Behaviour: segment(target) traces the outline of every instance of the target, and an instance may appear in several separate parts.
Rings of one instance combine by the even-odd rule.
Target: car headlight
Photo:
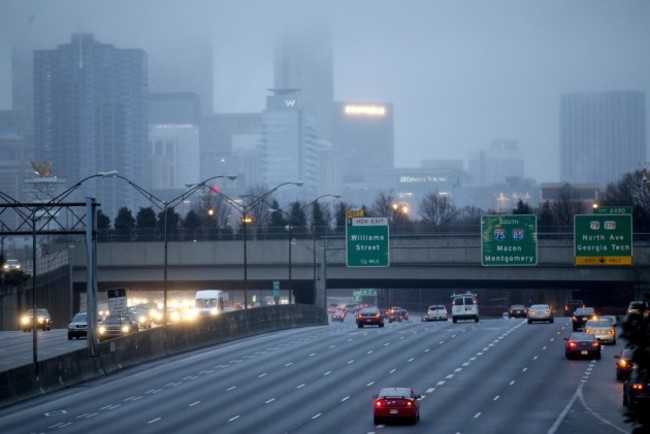
[[[123,325],[121,329],[123,333],[129,333],[130,331],[130,326],[128,325]]]
[[[140,315],[138,318],[139,323],[145,324],[143,323],[145,323],[147,319],[145,315]]]
[[[24,326],[25,325],[29,324],[30,320],[30,317],[26,316],[24,316],[21,318],[21,322]]]
[[[100,335],[105,333],[106,331],[106,330],[105,326],[99,326],[98,330]]]
[[[210,312],[212,316],[213,315],[217,315],[219,312],[220,311],[216,308],[212,308]]]
[[[38,323],[41,324],[43,323],[45,319],[42,317],[38,317],[37,320]]]

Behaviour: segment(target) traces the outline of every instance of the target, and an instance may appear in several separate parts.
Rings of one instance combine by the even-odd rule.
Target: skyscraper
[[[333,90],[333,68],[331,34],[329,27],[323,24],[316,24],[310,22],[294,27],[288,26],[279,37],[275,46],[274,67],[274,88],[279,89],[296,89],[300,91],[300,96],[304,109],[312,112],[320,139],[331,141]]]
[[[645,93],[635,91],[611,91],[567,94],[561,97],[560,120],[560,177],[562,182],[574,183],[594,183],[604,187],[609,183],[618,181],[623,174],[638,169],[640,164],[646,164],[646,120]]]
[[[97,42],[91,34],[73,34],[71,43],[60,45],[55,50],[38,50],[34,52],[34,97],[35,147],[38,158],[50,161],[54,176],[66,178],[68,186],[99,172],[117,170],[123,176],[148,189],[149,179],[147,124],[147,55],[142,49],[118,49],[111,45]],[[128,183],[115,179],[104,179],[85,182],[78,192],[97,198],[103,212],[112,218],[120,207],[125,206],[132,210],[144,201]]]

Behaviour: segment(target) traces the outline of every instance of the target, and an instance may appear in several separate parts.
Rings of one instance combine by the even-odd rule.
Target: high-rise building
[[[344,163],[340,173],[343,183],[360,182],[363,178],[363,169],[392,169],[394,164],[393,106],[389,103],[335,102],[333,114],[332,144],[334,152],[342,156]]]
[[[147,54],[141,49],[117,49],[112,45],[97,42],[92,34],[73,34],[71,42],[50,50],[38,50],[34,52],[34,94],[35,148],[39,159],[50,161],[54,176],[65,178],[70,186],[100,172],[116,170],[123,176],[144,188],[149,188],[148,139],[148,115]],[[82,184],[76,197],[84,195],[95,197],[106,215],[113,218],[119,208],[124,206],[132,210],[146,202],[130,185],[119,179],[93,179]]]
[[[331,33],[326,24],[303,23],[303,26],[287,26],[279,37],[275,46],[274,65],[274,88],[279,89],[299,89],[304,110],[310,110],[313,115],[319,139],[332,141],[333,69]]]
[[[471,155],[468,161],[468,169],[474,180],[474,184],[487,187],[506,183],[508,179],[514,178],[523,179],[525,175],[523,154],[519,148],[519,141],[515,139],[496,139],[491,142],[489,149],[479,151]]]
[[[621,176],[636,169],[646,162],[646,118],[645,93],[637,91],[612,91],[608,92],[587,92],[562,95],[560,111],[560,181],[575,184],[597,184],[604,188],[610,183],[619,181]]]
[[[262,114],[262,121],[263,129],[261,151],[263,161],[262,170],[264,182],[270,189],[284,182],[299,181],[305,182],[301,190],[304,198],[314,198],[323,193],[320,190],[320,180],[321,176],[318,155],[320,148],[314,120],[310,111],[303,108],[299,91],[294,89],[273,89],[274,95],[267,96],[267,107]]]
[[[149,98],[149,138],[151,145],[151,189],[185,189],[187,184],[195,184],[200,182],[199,127],[201,117],[199,97],[195,93],[183,92],[176,93],[150,93]]]

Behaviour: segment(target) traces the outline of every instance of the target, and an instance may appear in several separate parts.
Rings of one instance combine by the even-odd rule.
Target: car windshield
[[[126,322],[128,321],[126,317],[123,318],[119,316],[108,316],[104,321],[104,323],[110,325],[121,324],[121,322]]]
[[[593,315],[594,313],[594,309],[590,307],[586,307],[588,308],[580,308],[576,309],[575,314],[578,315]]]
[[[612,326],[610,322],[611,321],[600,319],[596,320],[591,320],[587,322],[587,327],[596,328],[611,328]]]
[[[529,308],[532,310],[549,310],[549,306],[547,305],[533,305]]]
[[[376,314],[379,312],[378,309],[374,308],[365,308],[360,311],[360,314],[367,315],[371,315]]]
[[[87,314],[85,313],[77,313],[73,318],[73,320],[71,321],[78,322],[85,322],[87,319]]]

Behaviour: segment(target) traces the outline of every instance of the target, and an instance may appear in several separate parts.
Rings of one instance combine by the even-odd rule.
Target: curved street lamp
[[[240,203],[221,192],[216,192],[222,197],[236,210],[241,214],[242,218],[243,251],[244,269],[244,309],[248,309],[248,270],[247,247],[247,227],[249,222],[249,218],[248,214],[251,209],[258,205],[270,196],[281,187],[289,185],[293,185],[300,187],[305,183],[302,181],[288,181],[280,184],[259,196],[255,196],[255,200],[245,205]]]
[[[163,214],[163,226],[164,234],[163,238],[164,250],[164,260],[163,299],[163,323],[167,325],[167,311],[168,267],[168,230],[167,226],[168,210],[175,207],[201,188],[205,186],[210,181],[222,178],[227,178],[234,181],[238,176],[235,174],[219,175],[208,178],[196,184],[191,185],[189,189],[180,195],[168,201],[159,198],[127,178],[115,172],[109,172],[110,176],[124,180],[161,210]]]
[[[272,208],[268,211],[275,212],[279,212],[286,215],[288,218],[288,237],[289,241],[288,252],[288,278],[289,304],[291,304],[292,298],[292,235],[293,223],[292,214],[285,211],[279,208]],[[324,194],[304,205],[299,209],[302,211],[315,203],[319,200],[326,197],[340,198],[341,194]],[[315,283],[315,266],[316,261],[315,248],[315,233],[312,229],[313,243],[313,252],[314,258],[313,262],[314,278]],[[314,301],[315,299],[315,284],[314,285]]]

